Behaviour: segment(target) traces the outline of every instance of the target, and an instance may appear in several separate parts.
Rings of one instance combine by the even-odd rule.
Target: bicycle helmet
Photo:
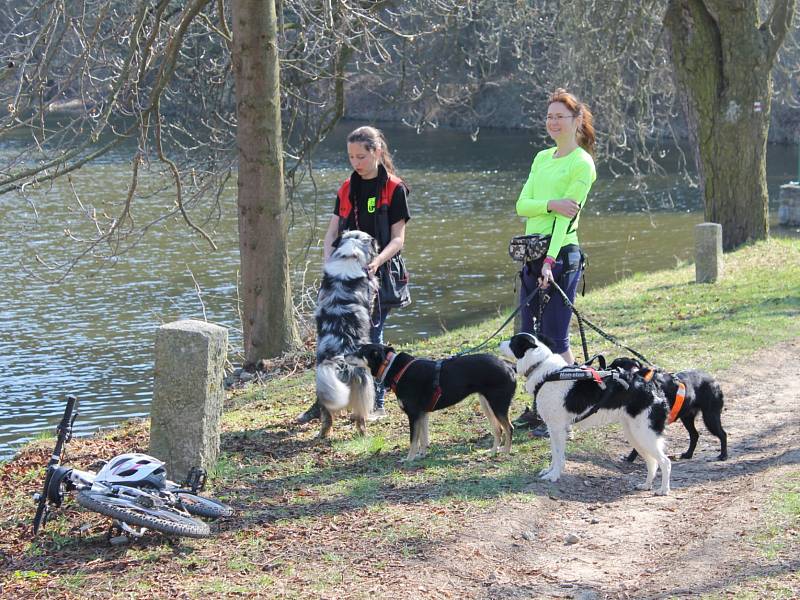
[[[138,453],[130,453],[120,455],[110,460],[97,474],[95,480],[104,483],[117,483],[136,487],[146,485],[161,489],[165,487],[166,473],[163,462],[151,456]]]

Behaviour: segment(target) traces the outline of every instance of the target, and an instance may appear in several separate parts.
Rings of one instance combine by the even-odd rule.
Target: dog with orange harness
[[[612,369],[619,369],[632,373],[636,373],[648,380],[652,379],[664,393],[670,406],[668,424],[680,419],[690,436],[689,448],[679,457],[684,460],[692,458],[698,442],[699,434],[695,426],[695,420],[698,413],[702,414],[703,421],[707,429],[720,440],[721,449],[717,459],[723,461],[728,458],[727,445],[727,435],[721,424],[721,415],[724,405],[722,389],[710,374],[699,370],[687,370],[672,374],[662,369],[645,367],[636,359],[625,357],[615,359],[608,367]],[[625,460],[632,463],[639,453],[634,449]]]

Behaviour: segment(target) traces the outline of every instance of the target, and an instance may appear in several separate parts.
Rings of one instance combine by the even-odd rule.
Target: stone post
[[[182,320],[162,325],[156,335],[154,388],[151,410],[150,453],[166,463],[167,476],[178,483],[182,482],[192,466],[207,468],[215,466],[219,450],[220,426],[224,397],[223,370],[227,349],[227,330],[219,326],[196,320]]]
[[[696,283],[714,283],[722,276],[723,266],[722,235],[722,225],[715,223],[702,223],[695,226],[695,251]]]
[[[781,186],[779,197],[778,224],[785,226],[800,226],[800,183],[794,182]]]

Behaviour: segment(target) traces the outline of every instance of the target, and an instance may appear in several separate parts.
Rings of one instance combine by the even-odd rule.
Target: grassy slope
[[[66,504],[39,539],[31,543],[28,532],[33,507],[28,495],[39,485],[52,441],[36,442],[0,468],[0,554],[5,568],[0,580],[6,598],[46,590],[57,596],[130,594],[159,595],[181,590],[191,595],[237,593],[306,597],[347,589],[359,578],[380,574],[382,581],[400,586],[405,575],[397,570],[400,561],[429,556],[448,543],[472,514],[486,510],[509,496],[524,501],[533,498],[527,489],[532,471],[546,459],[546,442],[517,434],[514,454],[508,461],[492,461],[481,451],[489,445],[486,426],[475,402],[465,402],[431,420],[432,455],[414,467],[399,467],[397,461],[407,450],[407,425],[396,407],[390,406],[392,418],[371,426],[368,438],[354,441],[352,428],[337,421],[332,443],[315,443],[316,427],[295,428],[290,421],[313,397],[313,373],[308,371],[230,397],[224,418],[223,455],[213,475],[214,493],[238,507],[241,519],[222,524],[220,537],[211,541],[167,542],[157,536],[131,547],[109,547],[102,538],[106,520]],[[718,285],[695,285],[693,267],[637,276],[580,298],[578,306],[589,319],[667,369],[701,366],[713,372],[732,366],[738,357],[800,334],[800,242],[772,240],[726,256],[726,276]],[[147,450],[147,424],[137,422],[102,438],[75,440],[71,445],[69,461],[79,467],[121,451]],[[484,340],[503,320],[495,317],[485,323],[418,342],[402,349],[421,355],[444,356]],[[581,449],[603,452],[592,433],[582,433],[572,442]],[[589,351],[619,355],[611,346],[592,334],[589,339]],[[513,410],[520,411],[525,401],[521,385]]]

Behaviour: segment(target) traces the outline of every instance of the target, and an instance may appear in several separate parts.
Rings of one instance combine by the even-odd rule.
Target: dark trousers
[[[566,352],[569,348],[569,327],[572,311],[552,284],[545,292],[550,297],[541,311],[540,333],[554,341],[556,353]],[[553,279],[565,293],[573,304],[577,291],[577,287],[583,268],[583,263],[580,248],[576,245],[568,245],[562,249],[552,267]],[[526,264],[520,272],[521,285],[520,294],[520,303],[537,288],[544,257]],[[543,299],[543,293],[534,293],[532,298],[520,309],[522,332],[535,333],[534,321],[540,318],[540,303]]]
[[[384,344],[383,332],[386,319],[392,308],[382,306],[379,302],[376,302],[371,318],[370,341],[376,344]],[[376,392],[375,394],[374,409],[379,409],[384,408],[385,388],[383,385],[376,382],[375,387]]]

